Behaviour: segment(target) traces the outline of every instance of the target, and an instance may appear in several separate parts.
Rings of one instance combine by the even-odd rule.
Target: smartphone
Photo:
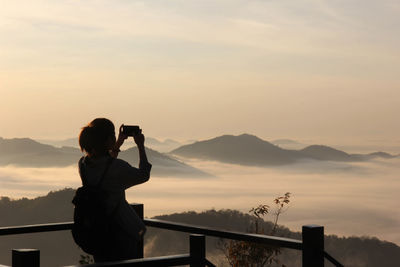
[[[128,136],[135,136],[141,133],[142,131],[139,126],[133,125],[123,125],[122,128],[123,135],[124,134]]]

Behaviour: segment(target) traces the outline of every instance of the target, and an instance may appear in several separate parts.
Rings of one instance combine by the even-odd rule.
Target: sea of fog
[[[287,192],[292,192],[291,202],[288,209],[281,215],[279,223],[299,232],[302,225],[309,224],[324,225],[326,234],[336,234],[340,236],[374,236],[400,245],[400,214],[397,209],[400,198],[400,159],[393,159],[356,163],[320,162],[306,161],[291,166],[266,168],[250,167],[202,161],[192,161],[188,163],[216,176],[211,178],[192,178],[152,177],[149,182],[127,190],[127,196],[130,202],[145,203],[145,217],[192,210],[199,211],[210,209],[235,209],[245,212],[260,204],[274,206],[273,199]],[[42,196],[53,190],[81,186],[76,166],[61,168],[23,168],[12,166],[0,167],[0,195],[14,198]]]

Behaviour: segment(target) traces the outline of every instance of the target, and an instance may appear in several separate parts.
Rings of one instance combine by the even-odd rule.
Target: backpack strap
[[[82,157],[79,162],[80,170],[80,175],[82,182],[83,186],[89,186],[89,184],[85,174],[85,167],[83,163],[83,162],[85,159],[85,157]],[[96,187],[101,187],[102,184],[106,174],[110,166],[114,159],[111,155],[107,161],[106,166],[103,172],[99,182],[97,183]]]

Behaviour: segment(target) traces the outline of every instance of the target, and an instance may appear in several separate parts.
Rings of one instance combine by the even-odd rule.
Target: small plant
[[[229,240],[231,241],[222,241],[222,246],[220,245],[230,265],[234,267],[262,267],[270,265],[274,263],[279,264],[277,257],[281,252],[281,248],[273,246],[242,241]],[[275,208],[271,211],[271,206],[263,204],[253,208],[248,212],[254,217],[248,229],[249,233],[273,235],[276,233],[278,225],[279,216],[287,210],[287,206],[290,201],[290,197],[291,193],[287,192],[287,193],[274,199]],[[264,222],[263,218],[268,214],[272,214],[274,216],[272,229],[266,233],[262,223]],[[282,264],[281,267],[286,266]]]

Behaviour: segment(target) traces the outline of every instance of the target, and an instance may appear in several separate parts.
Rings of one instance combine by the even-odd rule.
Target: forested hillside
[[[71,201],[74,193],[74,189],[65,189],[60,191],[51,192],[46,196],[30,199],[13,200],[6,197],[0,197],[0,226],[21,225],[39,223],[71,221],[73,208]],[[332,236],[326,236],[325,243],[326,251],[332,255],[346,266],[359,266],[375,267],[396,266],[400,259],[400,247],[395,244],[369,237],[340,237]],[[81,252],[73,242],[69,230],[60,232],[0,237],[0,264],[11,264],[11,248],[40,248],[43,266],[51,266],[73,264],[78,262]],[[155,218],[159,219],[205,226],[228,230],[243,231],[247,230],[253,217],[235,210],[210,210],[202,212],[187,211],[188,212],[156,216]],[[145,254],[149,256],[174,254],[188,252],[188,234],[149,228],[145,240]],[[222,252],[219,248],[220,239],[207,238],[207,252],[210,258],[219,266],[224,264]],[[300,266],[301,258],[301,253],[293,250],[284,250],[280,257],[281,262],[289,266]],[[301,234],[290,230],[283,226],[279,226],[277,235],[290,238],[301,239]],[[273,223],[266,221],[260,221],[268,233]]]

